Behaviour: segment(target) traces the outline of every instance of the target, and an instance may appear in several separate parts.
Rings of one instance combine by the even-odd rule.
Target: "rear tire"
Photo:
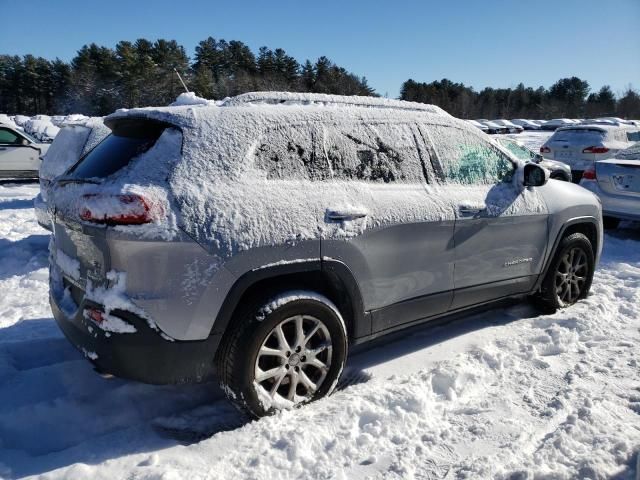
[[[256,298],[232,319],[234,325],[224,337],[216,359],[220,384],[227,397],[238,409],[255,418],[271,414],[281,409],[295,407],[326,396],[332,392],[343,369],[347,354],[347,334],[344,322],[338,310],[328,298],[311,291],[289,291],[270,298]]]
[[[538,307],[546,313],[551,313],[557,310],[574,304],[588,295],[594,274],[595,262],[592,244],[584,234],[574,233],[563,238],[556,252],[542,283],[540,292],[534,298]]]
[[[608,216],[604,216],[603,219],[603,225],[604,229],[615,229],[619,226],[620,220],[620,219],[613,217]]]

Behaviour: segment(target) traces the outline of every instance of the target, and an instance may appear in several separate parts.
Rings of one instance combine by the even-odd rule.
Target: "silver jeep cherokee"
[[[502,299],[533,297],[547,310],[570,305],[587,296],[602,247],[601,206],[594,195],[577,185],[548,179],[548,172],[534,163],[522,163],[479,130],[433,106],[386,99],[272,92],[246,94],[225,100],[221,105],[121,110],[104,119],[112,133],[54,182],[48,198],[55,231],[51,243],[50,296],[54,316],[63,332],[102,372],[151,383],[203,382],[216,375],[229,399],[252,416],[259,416],[325,396],[333,390],[345,363],[348,347],[412,325],[488,305]]]

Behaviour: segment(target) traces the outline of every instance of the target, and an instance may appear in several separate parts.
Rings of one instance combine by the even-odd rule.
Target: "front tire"
[[[536,302],[541,309],[546,312],[551,312],[574,304],[587,296],[591,286],[595,267],[595,262],[592,244],[584,234],[574,233],[562,239],[541,286],[541,291],[536,297]]]
[[[217,366],[221,386],[228,399],[242,411],[255,418],[271,414],[283,408],[291,408],[324,397],[332,392],[343,369],[347,354],[347,334],[344,322],[337,308],[328,298],[311,291],[289,291],[268,299],[256,299],[233,319],[234,326],[225,337],[218,353]]]

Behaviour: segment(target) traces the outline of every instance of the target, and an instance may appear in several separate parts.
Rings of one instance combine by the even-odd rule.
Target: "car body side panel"
[[[545,200],[549,213],[549,228],[548,233],[550,241],[556,240],[564,228],[570,223],[590,223],[596,227],[598,236],[598,244],[595,251],[596,263],[598,262],[602,251],[603,240],[602,217],[602,208],[596,196],[584,188],[572,183],[548,181],[543,187],[536,187]],[[552,248],[546,253],[547,261],[554,252]]]
[[[7,172],[37,172],[39,168],[40,162],[39,158],[40,152],[37,148],[25,145],[12,145],[2,144],[0,147],[0,171]]]

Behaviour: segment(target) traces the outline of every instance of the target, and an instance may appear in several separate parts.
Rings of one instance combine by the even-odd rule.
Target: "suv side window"
[[[442,168],[445,181],[453,183],[466,184],[493,184],[510,180],[514,171],[514,165],[510,159],[488,142],[470,132],[454,127],[435,125],[428,125],[426,129],[431,139]]]
[[[640,141],[640,130],[638,131],[631,131],[627,132],[627,140],[632,142],[636,142]]]
[[[22,138],[18,135],[10,130],[4,128],[0,128],[0,144],[11,144],[20,145],[22,142]]]
[[[426,183],[415,139],[410,124],[379,124],[367,125],[360,123],[343,125],[325,125],[324,134],[324,152],[334,177],[338,179],[360,180],[379,183],[403,182]]]
[[[291,179],[324,180],[330,178],[330,171],[323,158],[319,157],[315,146],[316,138],[310,125],[281,125],[270,129],[261,137],[254,152],[255,164],[262,170],[267,171],[267,179]]]

